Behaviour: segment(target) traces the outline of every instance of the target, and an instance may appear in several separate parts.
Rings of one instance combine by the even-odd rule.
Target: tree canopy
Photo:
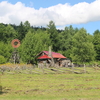
[[[24,41],[23,41],[21,50],[22,50],[21,56],[23,61],[30,63],[34,63],[32,62],[35,61],[36,55],[40,52],[44,50],[48,50],[48,48],[51,42],[50,41],[50,35],[43,31],[38,30],[38,31],[32,33],[31,31],[28,32],[25,37]]]
[[[77,27],[75,28],[74,29],[72,25],[68,26],[66,26],[63,30],[57,29],[55,23],[52,21],[50,21],[46,27],[40,26],[42,27],[31,26],[29,22],[27,21],[23,22],[19,22],[21,23],[19,25],[7,24],[0,23],[0,60],[1,58],[3,63],[9,62],[9,60],[14,49],[11,45],[11,41],[16,38],[20,40],[21,41],[21,45],[18,49],[20,54],[21,61],[27,63],[36,63],[36,55],[40,52],[45,50],[49,50],[49,46],[52,46],[52,51],[56,52],[61,53],[65,56],[70,59],[74,62],[79,63],[84,63],[94,61],[99,61],[100,59],[100,32],[99,30],[95,30],[93,34],[89,34],[84,28],[78,29]]]
[[[85,29],[83,28],[81,28],[73,37],[72,41],[73,43],[72,48],[71,57],[74,62],[81,63],[87,62],[94,61],[95,57],[95,52],[93,44],[89,39],[88,35]]]

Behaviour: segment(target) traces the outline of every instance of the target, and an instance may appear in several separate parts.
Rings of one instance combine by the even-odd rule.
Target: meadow
[[[28,67],[28,69],[20,70],[22,69],[7,71],[9,70],[0,73],[0,85],[2,86],[2,90],[0,94],[0,100],[100,100],[100,68],[98,67],[87,67],[86,70],[88,72],[84,73],[73,73],[71,68],[54,68],[50,69],[44,68],[45,69],[34,68]],[[83,70],[83,67],[77,68],[78,69],[77,71]]]

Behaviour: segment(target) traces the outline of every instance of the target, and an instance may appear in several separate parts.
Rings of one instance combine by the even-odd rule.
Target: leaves
[[[25,38],[22,44],[22,57],[23,61],[30,63],[33,63],[35,60],[36,55],[40,52],[44,50],[48,50],[48,48],[51,42],[50,41],[49,34],[46,33],[38,30],[36,33],[34,31],[33,33],[29,31],[25,37]]]
[[[6,62],[6,58],[5,60],[4,56],[0,55],[0,64],[2,64]]]
[[[93,41],[94,45],[94,48],[96,52],[96,60],[100,60],[100,31],[96,30],[94,33],[94,37]]]
[[[81,29],[77,32],[73,38],[73,45],[71,55],[71,57],[74,62],[81,63],[87,62],[94,61],[95,57],[95,53],[93,44],[90,40],[88,34],[87,34],[85,29],[83,28]]]
[[[19,25],[15,25],[7,24],[0,23],[0,55],[4,57],[7,60],[5,61],[9,61],[10,57],[12,53],[13,49],[11,46],[11,41],[16,38],[20,40],[21,41],[21,45],[18,49],[19,52],[21,57],[21,60],[26,63],[31,63],[35,62],[36,55],[40,52],[49,49],[49,46],[52,46],[52,51],[58,52],[61,53],[68,58],[74,61],[75,62],[83,63],[84,62],[89,62],[95,60],[95,59],[99,61],[100,59],[100,31],[98,30],[95,31],[92,35],[86,32],[87,31],[83,28],[79,29],[77,28],[73,28],[72,25],[68,26],[68,27],[66,26],[64,30],[56,29],[56,26],[54,22],[52,21],[50,21],[46,28],[41,26],[42,27],[31,26],[29,22],[27,21],[23,22],[22,21]]]
[[[0,42],[0,55],[4,57],[6,60],[7,61],[9,61],[10,58],[12,53],[13,49],[10,44],[6,44],[2,42]]]

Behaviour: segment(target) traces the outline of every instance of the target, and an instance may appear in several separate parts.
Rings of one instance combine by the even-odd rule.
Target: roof
[[[41,56],[36,59],[51,59],[49,56],[45,55]]]
[[[53,58],[66,58],[66,57],[59,53],[53,52],[51,52]],[[42,52],[37,55],[39,55],[43,53],[45,53],[45,57],[44,55],[39,58],[51,58],[48,56],[49,52],[50,51],[42,51]],[[46,55],[47,55],[47,56],[46,57]]]
[[[53,58],[66,58],[66,57],[59,53],[53,52],[51,52]],[[42,51],[48,55],[49,53],[49,51]]]

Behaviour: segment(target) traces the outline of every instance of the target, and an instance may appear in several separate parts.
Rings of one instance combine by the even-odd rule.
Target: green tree
[[[26,32],[23,22],[21,22],[17,29],[18,34],[18,38],[21,42],[23,40],[27,32]]]
[[[50,34],[50,38],[52,43],[52,48],[54,51],[58,51],[58,44],[59,46],[58,41],[58,33],[54,22],[52,21],[51,20],[47,26],[47,33]]]
[[[13,48],[12,49],[11,44],[7,44],[2,42],[0,42],[0,55],[2,55],[6,60],[8,62],[12,54]]]
[[[6,26],[2,23],[0,23],[0,41],[4,41],[3,38],[5,37],[2,35],[6,33]]]
[[[18,38],[21,42],[25,37],[25,36],[29,30],[33,30],[32,29],[29,22],[27,21],[23,22],[25,23],[21,22],[17,29],[18,34]]]
[[[6,31],[3,35],[3,41],[7,43],[8,42],[10,42],[17,37],[17,33],[13,27],[11,25],[7,25],[6,29],[4,30]]]
[[[2,64],[6,63],[6,58],[5,60],[4,56],[0,55],[0,64]]]
[[[95,57],[95,52],[94,47],[92,42],[90,41],[89,36],[84,28],[82,28],[74,35],[73,40],[73,44],[71,56],[73,62],[80,63],[82,63],[94,61]]]
[[[58,40],[59,46],[59,52],[60,52],[66,56],[66,57],[70,58],[70,55],[72,47],[72,39],[75,34],[76,31],[75,30],[72,26],[71,24],[69,27],[65,27],[64,31],[62,31],[59,35],[59,42]]]
[[[100,31],[99,30],[95,30],[97,31],[94,31],[93,35],[100,34]]]
[[[99,62],[100,58],[100,31],[98,30],[97,29],[94,33],[94,34],[93,38],[94,36],[93,40],[94,48],[96,52],[96,60],[98,60]]]
[[[24,24],[26,32],[28,32],[30,28],[31,27],[29,22],[27,21],[25,21]]]
[[[32,33],[30,30],[26,35],[21,47],[22,52],[21,53],[21,57],[24,62],[31,63],[35,62],[36,55],[40,52],[44,50],[48,50],[48,48],[51,42],[50,41],[50,35],[43,31],[39,30],[37,31]]]

